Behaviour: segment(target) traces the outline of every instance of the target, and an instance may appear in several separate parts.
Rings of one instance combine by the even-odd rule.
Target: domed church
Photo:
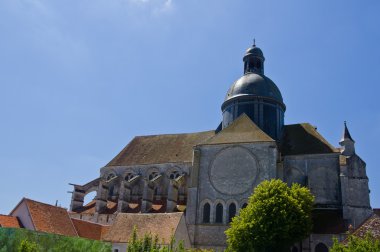
[[[335,147],[320,135],[315,127],[308,123],[285,125],[284,118],[286,107],[279,89],[275,83],[264,74],[265,57],[261,49],[254,44],[245,51],[243,58],[244,74],[231,85],[221,106],[222,120],[218,127],[209,131],[192,133],[142,136],[135,137],[110,162],[100,169],[99,177],[83,185],[73,185],[70,213],[71,217],[97,223],[118,226],[118,229],[110,232],[110,237],[119,237],[124,229],[130,229],[132,224],[143,230],[149,225],[148,229],[169,227],[177,217],[178,221],[173,227],[173,233],[185,242],[186,247],[222,249],[226,248],[226,237],[224,233],[233,217],[245,206],[255,187],[264,180],[278,178],[289,184],[298,183],[309,188],[315,197],[315,207],[313,213],[313,233],[306,239],[294,245],[291,251],[326,251],[332,244],[332,236],[344,239],[349,226],[357,227],[372,214],[369,197],[368,179],[366,173],[366,164],[355,152],[355,142],[351,136],[345,122],[342,139],[339,141],[340,147]],[[114,244],[115,251],[123,249],[127,240],[120,238]],[[84,205],[84,197],[93,191],[97,192],[94,200]]]

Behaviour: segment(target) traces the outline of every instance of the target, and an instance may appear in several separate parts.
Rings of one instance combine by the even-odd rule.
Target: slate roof
[[[270,137],[263,131],[253,122],[251,120],[246,114],[243,114],[237,118],[234,122],[219,132],[219,133],[199,145],[206,144],[204,145],[213,144],[219,144],[240,143],[263,142],[274,142],[274,140]]]
[[[136,165],[149,164],[172,163],[192,162],[193,152],[193,147],[215,135],[214,131],[206,131],[203,132],[184,134],[157,135],[147,136],[140,136],[136,137],[114,158],[105,166],[121,166]]]
[[[23,198],[19,204],[19,205],[24,201],[27,206],[30,216],[36,231],[38,231],[57,234],[69,236],[77,236],[77,233],[71,220],[66,209],[59,207],[39,202],[25,198]]]
[[[99,224],[81,220],[72,218],[73,219],[71,219],[77,232],[79,236],[84,238],[96,240],[102,240],[102,238],[109,230],[110,226],[104,225]]]
[[[13,216],[5,215],[1,215],[0,213],[0,227],[9,228],[21,228],[23,227],[21,223],[17,217]]]
[[[333,146],[325,139],[324,139],[312,125],[308,123],[300,123],[302,124],[285,125],[284,129],[284,133],[281,145],[281,149],[282,155],[289,155],[312,154],[317,154],[334,153],[340,151]]]
[[[153,237],[157,235],[160,242],[164,240],[163,244],[169,244],[171,237],[175,232],[180,222],[183,213],[166,213],[144,214],[137,214],[119,213],[116,218],[113,224],[107,233],[104,237],[105,241],[125,243],[129,241],[133,232],[134,225],[137,227],[137,234],[140,239],[147,233],[151,233]]]
[[[364,238],[367,233],[371,233],[374,238],[378,240],[380,240],[380,217],[376,214],[374,214],[370,217],[358,227],[358,228],[353,231],[352,235]],[[348,242],[348,238],[342,241],[343,244],[346,244]]]

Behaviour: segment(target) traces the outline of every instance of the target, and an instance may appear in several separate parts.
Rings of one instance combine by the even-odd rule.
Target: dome
[[[253,96],[257,96],[264,97],[276,100],[278,102],[283,103],[283,99],[280,91],[273,81],[264,75],[253,73],[247,73],[237,80],[233,84],[228,91],[224,103],[230,100],[237,97],[248,96],[246,95]]]
[[[264,59],[265,59],[262,51],[258,46],[257,48],[254,44],[253,46],[247,49],[246,52],[246,53],[243,59],[244,60],[248,57],[252,56],[257,57]]]

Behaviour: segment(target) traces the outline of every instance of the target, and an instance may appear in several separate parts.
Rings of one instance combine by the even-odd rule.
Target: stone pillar
[[[103,181],[101,181],[98,188],[96,200],[96,210],[95,208],[96,213],[101,213],[106,209],[107,205],[107,201],[109,189],[108,185]]]
[[[153,202],[154,192],[155,189],[158,185],[162,177],[162,175],[158,175],[150,180],[148,179],[145,180],[144,183],[143,197],[142,198],[141,211],[142,213],[146,213],[150,211],[152,207]]]
[[[180,187],[184,185],[183,184],[185,180],[185,175],[181,175],[176,179],[171,179],[169,185],[168,190],[167,203],[167,207],[166,212],[172,212],[176,209],[177,205],[178,197],[178,192]]]
[[[120,184],[120,188],[119,195],[117,212],[121,212],[122,213],[127,212],[127,211],[129,207],[129,203],[130,203],[132,199],[131,195],[133,186],[134,186],[139,179],[141,177],[138,175],[136,176],[135,176],[131,179],[127,181],[123,180]]]
[[[77,209],[81,207],[83,207],[84,199],[85,195],[85,191],[74,187],[74,191],[72,192],[72,196],[70,208],[71,211],[75,211]]]

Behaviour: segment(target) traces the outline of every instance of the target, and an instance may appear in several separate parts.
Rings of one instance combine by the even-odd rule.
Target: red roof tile
[[[27,205],[33,223],[35,227],[36,231],[38,231],[57,234],[69,236],[78,236],[73,224],[70,218],[66,209],[59,207],[54,206],[39,202],[28,199],[24,199]]]
[[[137,234],[140,239],[146,234],[150,233],[153,237],[157,235],[161,243],[162,241],[164,245],[169,243],[177,228],[184,213],[166,213],[144,214],[139,214],[119,213],[116,218],[114,224],[110,228],[109,232],[104,236],[104,240],[114,242],[120,242],[124,243],[129,241],[133,233],[134,226],[138,227],[137,228]]]
[[[96,240],[101,240],[103,236],[108,232],[109,226],[102,225],[95,223],[90,222],[72,218],[72,221],[79,236],[85,238]]]
[[[22,228],[22,225],[17,217],[6,215],[1,215],[0,213],[0,227],[13,228]]]

